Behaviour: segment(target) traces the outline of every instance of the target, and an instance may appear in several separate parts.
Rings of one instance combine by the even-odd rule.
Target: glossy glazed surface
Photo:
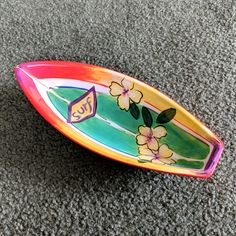
[[[165,172],[197,177],[209,177],[213,172],[218,162],[223,149],[223,144],[219,138],[183,108],[157,90],[143,83],[128,76],[101,67],[73,62],[53,61],[41,61],[37,62],[24,63],[16,67],[15,72],[18,81],[29,100],[45,119],[65,135],[80,144],[107,157],[129,164],[141,167]]]

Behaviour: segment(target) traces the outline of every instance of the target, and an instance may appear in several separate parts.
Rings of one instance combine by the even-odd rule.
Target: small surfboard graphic
[[[128,76],[101,67],[73,62],[53,61],[40,61],[20,64],[15,70],[15,74],[22,89],[32,104],[46,120],[62,133],[76,142],[106,157],[128,164],[148,169],[182,175],[205,178],[211,176],[218,162],[223,149],[223,142],[211,131],[197,119],[175,102],[154,88]]]

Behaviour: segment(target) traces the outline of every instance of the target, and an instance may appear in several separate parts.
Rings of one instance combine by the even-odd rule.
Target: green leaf
[[[169,108],[169,109],[162,111],[158,116],[156,120],[157,123],[163,124],[168,122],[172,120],[176,114],[176,109],[172,108]]]
[[[139,118],[140,114],[139,108],[138,107],[135,103],[131,103],[130,108],[130,112],[133,117],[137,120]]]
[[[147,109],[149,108],[143,107],[142,108],[142,115],[144,122],[147,127],[151,127],[153,122],[153,119],[151,114],[149,110]]]

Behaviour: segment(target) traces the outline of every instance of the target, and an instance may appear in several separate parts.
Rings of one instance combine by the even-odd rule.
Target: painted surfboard
[[[49,123],[66,136],[81,145],[108,158],[128,164],[148,169],[181,175],[206,178],[211,176],[220,158],[223,148],[223,142],[210,130],[186,110],[168,97],[149,85],[128,76],[102,67],[74,62],[54,61],[37,61],[19,64],[15,69],[15,75],[26,96],[37,110]]]

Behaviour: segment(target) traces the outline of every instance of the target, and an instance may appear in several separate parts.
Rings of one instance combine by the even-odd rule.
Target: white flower
[[[139,129],[140,134],[136,137],[137,143],[140,145],[147,145],[148,148],[152,150],[157,150],[159,147],[158,140],[156,139],[160,139],[162,137],[166,136],[167,132],[165,128],[166,127],[160,126],[156,126],[158,127],[153,128],[142,126],[140,126]]]
[[[146,145],[144,146],[140,146],[139,149],[139,154],[140,152],[139,159],[142,160],[149,161],[153,163],[166,164],[171,164],[175,163],[175,160],[172,159],[173,153],[174,152],[170,149],[169,149],[168,145],[164,144],[161,144],[157,151],[153,150],[150,150]]]
[[[116,82],[112,82],[109,88],[110,88],[110,94],[113,96],[117,96],[117,102],[120,108],[125,110],[128,111],[130,106],[130,104],[131,102],[138,103],[140,102],[143,95],[142,94],[142,93],[134,88],[134,83],[126,79],[123,79],[120,84]]]

